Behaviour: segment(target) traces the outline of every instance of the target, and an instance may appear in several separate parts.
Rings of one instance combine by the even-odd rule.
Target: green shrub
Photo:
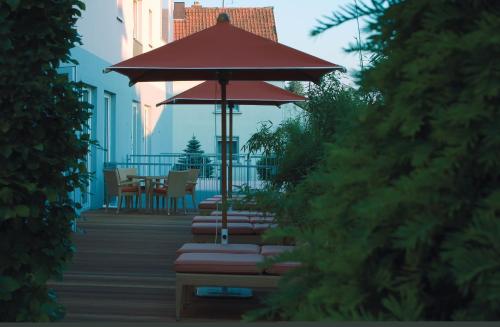
[[[302,105],[303,113],[299,117],[285,121],[275,128],[270,124],[262,124],[258,132],[253,135],[243,147],[252,153],[260,152],[264,155],[262,163],[276,163],[277,170],[267,169],[263,167],[258,168],[259,177],[263,180],[267,180],[278,189],[283,187],[288,188],[293,187],[298,183],[320,162],[324,155],[326,142],[332,142],[338,138],[342,139],[344,134],[355,126],[355,117],[365,105],[365,101],[361,98],[359,92],[341,84],[335,74],[330,74],[324,78],[320,84],[312,86],[308,92],[308,100]]]
[[[0,172],[0,321],[46,321],[60,319],[64,313],[63,307],[56,302],[55,294],[46,286],[48,279],[59,278],[72,256],[71,229],[70,222],[75,216],[74,205],[68,197],[68,193],[85,184],[87,179],[84,159],[88,150],[89,136],[81,131],[89,116],[88,109],[80,103],[76,84],[68,82],[66,77],[58,74],[56,69],[61,62],[70,62],[69,51],[79,40],[74,24],[84,6],[82,2],[74,0],[9,0],[0,2],[0,96],[0,157],[2,161]]]
[[[262,314],[270,318],[320,320],[500,320],[500,92],[500,1],[454,1],[408,0],[403,1],[375,1],[370,5],[362,5],[357,11],[370,16],[370,36],[364,48],[375,54],[372,66],[361,75],[360,83],[364,89],[377,92],[379,101],[362,115],[359,125],[350,131],[343,142],[335,142],[327,147],[326,159],[289,196],[288,215],[305,217],[286,229],[275,233],[288,233],[298,240],[298,248],[294,258],[303,262],[303,267],[287,278],[278,292],[268,300],[269,307]],[[335,26],[356,16],[356,8],[352,6],[328,20],[319,30]]]

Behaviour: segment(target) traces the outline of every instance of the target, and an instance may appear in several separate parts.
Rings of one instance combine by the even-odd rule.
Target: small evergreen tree
[[[291,92],[301,96],[305,96],[306,94],[306,90],[305,92],[304,85],[299,81],[290,81],[285,87],[285,89]],[[304,108],[305,104],[302,102],[298,102],[294,104],[301,108]]]
[[[285,89],[298,95],[304,96],[306,93],[303,86],[302,82],[298,81],[291,81],[286,85]]]
[[[176,168],[180,170],[195,169],[200,169],[200,177],[209,178],[213,176],[213,167],[211,164],[211,160],[208,156],[204,155],[204,151],[201,148],[201,144],[194,135],[188,142],[187,147],[182,151],[186,154],[179,159]]]

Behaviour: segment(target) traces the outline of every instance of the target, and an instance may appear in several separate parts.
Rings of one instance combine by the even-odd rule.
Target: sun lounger
[[[221,204],[221,198],[212,197],[206,199],[202,201],[198,204],[198,208],[200,215],[209,215],[211,211],[219,209]]]
[[[267,213],[258,211],[238,210],[230,210],[232,211],[228,211],[228,216],[238,216],[259,217],[273,217],[276,216],[272,213]],[[210,215],[215,216],[221,216],[222,212],[219,210],[215,210],[210,213]]]
[[[291,251],[296,248],[294,247],[296,246],[284,245],[265,245],[261,247],[260,254],[266,257],[270,256],[274,256],[280,254],[284,252]]]
[[[228,215],[228,222],[239,223],[248,223],[257,224],[274,223],[276,218],[270,217],[262,217],[258,216],[254,217],[244,216],[236,216]],[[221,222],[223,216],[194,216],[192,219],[192,223],[210,223]]]
[[[254,244],[231,244],[209,243],[186,243],[180,248],[176,251],[177,256],[186,253],[223,253],[246,254],[259,254],[261,251],[261,246]],[[272,252],[275,254],[277,252]]]
[[[184,302],[184,298],[188,288],[201,286],[236,287],[261,288],[276,288],[282,275],[291,269],[298,267],[301,264],[293,262],[288,262],[276,264],[265,270],[258,267],[259,263],[263,262],[265,257],[263,254],[249,253],[235,253],[223,252],[231,249],[226,245],[213,247],[212,245],[204,244],[205,248],[203,246],[191,244],[182,247],[177,253],[181,253],[174,263],[176,274],[176,319],[179,320]],[[234,246],[232,250],[254,251],[256,248],[249,244],[244,245],[240,244],[241,248]],[[278,246],[268,249],[264,246],[260,249],[269,255],[275,255],[279,250]],[[222,252],[210,253],[200,253],[190,252],[198,249],[204,251],[213,250]],[[283,247],[289,250],[290,247]]]
[[[264,217],[256,216],[254,217],[249,217],[250,224],[251,223],[255,224],[258,223],[275,223],[276,221],[277,220],[273,217]]]
[[[277,224],[267,223],[255,223],[251,225],[253,225],[253,229],[254,233],[259,235],[262,234],[268,230],[268,229],[277,227]]]
[[[192,220],[192,223],[210,223],[221,222],[222,218],[221,216],[194,216]],[[251,222],[249,217],[243,216],[228,216],[228,222],[237,223],[249,223]]]
[[[236,199],[241,200],[245,198],[247,196],[243,194],[232,194],[232,199]],[[222,198],[222,195],[218,194],[218,195],[211,196],[214,198],[220,198],[218,199]]]
[[[211,211],[220,210],[222,200],[220,195],[215,195],[200,202],[198,206],[200,216],[201,215],[210,215]],[[243,210],[247,210],[255,207],[256,203],[253,201],[244,201],[244,195],[233,195],[233,199],[227,199],[232,202],[235,208]]]
[[[229,220],[228,225],[229,238],[231,243],[240,243],[262,244],[263,242],[261,235],[263,233],[270,228],[274,228],[276,224],[265,223],[263,224],[259,223],[253,224],[249,222],[233,222]],[[214,242],[221,229],[222,223],[220,220],[216,222],[193,222],[191,226],[192,235],[193,235],[192,241],[198,243],[207,243]]]

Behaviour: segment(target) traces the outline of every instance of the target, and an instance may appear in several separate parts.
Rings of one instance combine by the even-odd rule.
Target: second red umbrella
[[[289,103],[298,102],[304,102],[306,98],[268,83],[260,81],[230,81],[227,86],[227,91],[226,98],[229,109],[229,139],[231,143],[233,139],[233,110],[235,105],[249,105],[278,106]],[[157,106],[169,104],[221,104],[222,101],[220,96],[221,92],[219,83],[215,81],[206,81],[177,95],[157,104]],[[228,182],[227,188],[229,193],[229,197],[231,197],[233,184],[232,173],[232,146],[229,146],[229,157]]]

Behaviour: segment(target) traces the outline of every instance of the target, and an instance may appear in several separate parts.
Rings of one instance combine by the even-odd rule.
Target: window
[[[149,118],[150,114],[151,106],[147,105],[145,105],[144,116],[145,123],[144,132],[144,147],[143,154],[147,155],[151,153],[151,135]]]
[[[114,121],[115,117],[114,113],[112,100],[113,98],[111,94],[105,92],[104,99],[104,136],[103,145],[105,149],[105,162],[109,162],[114,160],[115,142],[115,138],[114,131],[115,133]]]
[[[138,41],[141,42],[142,40],[142,36],[141,38],[142,32],[142,0],[134,0],[133,3],[133,38]]]
[[[216,114],[220,114],[221,112],[221,105],[217,104],[215,108],[215,112]],[[233,112],[234,113],[240,113],[240,109],[239,105],[234,105]],[[229,113],[230,111],[228,106],[226,106],[226,112]]]
[[[142,38],[142,0],[133,0],[133,47],[132,51],[134,56],[136,56],[143,53]]]
[[[226,148],[228,159],[229,157],[229,151],[231,145],[232,147],[233,161],[237,161],[239,157],[239,137],[237,137],[233,136],[233,141],[229,143],[229,136],[227,139]],[[217,157],[220,161],[221,158],[222,148],[222,138],[219,136],[217,136]]]
[[[80,203],[84,209],[90,208],[90,198],[89,194],[90,192],[89,185],[85,185],[81,191]],[[92,90],[87,87],[83,87],[81,95],[81,102],[86,102],[92,105]],[[88,120],[86,126],[83,127],[82,134],[89,134],[92,139],[92,115]],[[88,173],[92,172],[92,167],[91,163],[92,163],[91,159],[92,151],[88,151],[86,156],[84,160]]]
[[[151,10],[149,10],[148,25],[148,38],[149,43],[148,43],[150,48],[152,48],[153,41],[152,30],[152,23],[153,15]]]
[[[140,154],[141,127],[140,112],[139,107],[140,109],[140,105],[139,103],[134,101],[132,104],[132,113],[131,136],[131,154],[136,155]]]
[[[123,23],[123,0],[117,0],[117,17],[116,17],[119,22]]]
[[[57,73],[59,74],[63,74],[67,75],[68,80],[71,81],[76,82],[76,80],[77,66],[61,66],[57,68]]]

